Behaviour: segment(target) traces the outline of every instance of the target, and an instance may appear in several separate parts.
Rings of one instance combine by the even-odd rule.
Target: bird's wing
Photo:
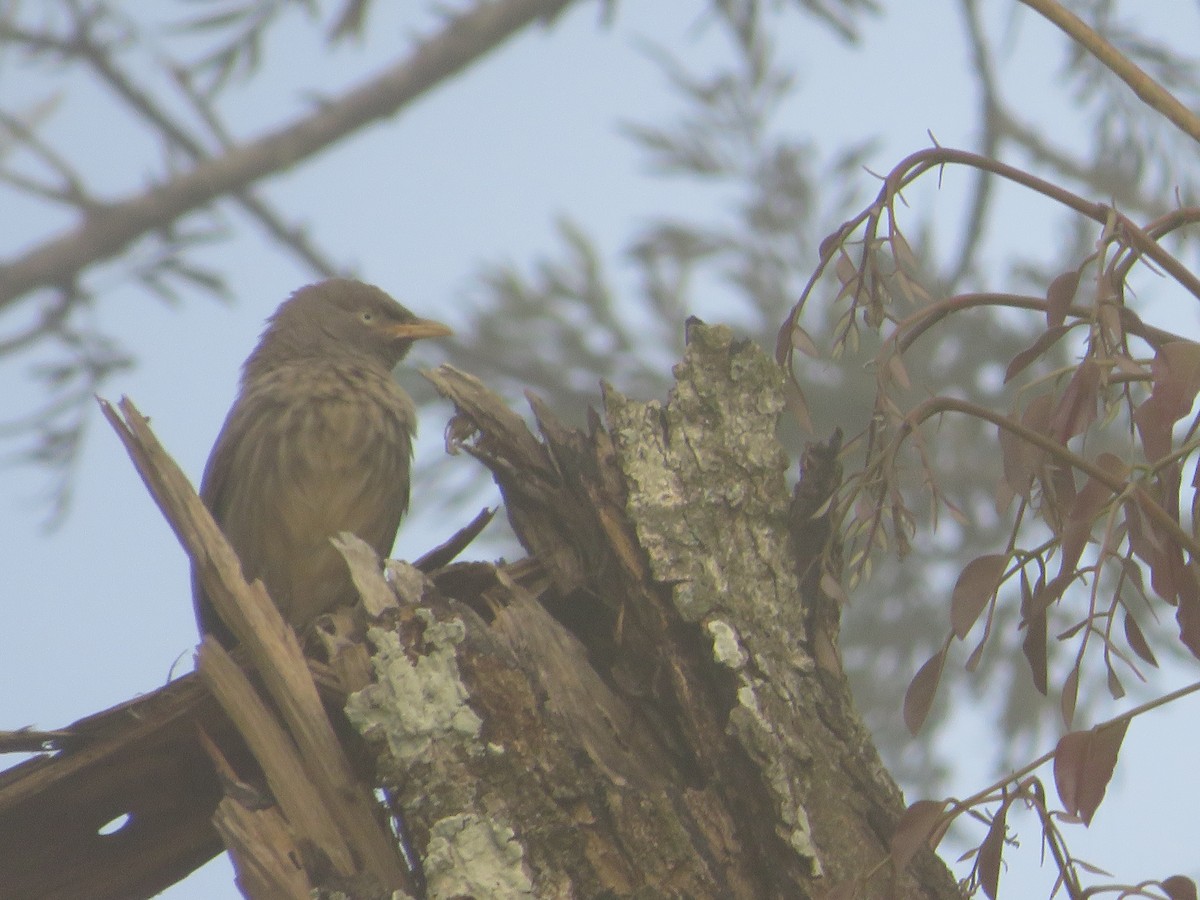
[[[244,413],[246,405],[236,401],[228,414],[208,459],[201,481],[200,498],[221,528],[227,517],[228,498],[236,487],[230,483],[236,481],[237,467],[235,463],[238,435],[244,435],[248,417]],[[193,606],[201,634],[212,634],[228,647],[233,644],[232,636],[219,619],[201,584],[197,568],[193,563],[192,572]]]

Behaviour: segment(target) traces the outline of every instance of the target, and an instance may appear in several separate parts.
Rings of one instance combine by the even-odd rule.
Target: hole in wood
[[[119,815],[100,827],[97,833],[101,835],[112,835],[118,833],[128,825],[132,818],[130,813],[124,813]]]

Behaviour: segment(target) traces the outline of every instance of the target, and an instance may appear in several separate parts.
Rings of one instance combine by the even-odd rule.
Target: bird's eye
[[[365,310],[360,313],[360,319],[363,323],[370,324],[373,320],[373,313]]]

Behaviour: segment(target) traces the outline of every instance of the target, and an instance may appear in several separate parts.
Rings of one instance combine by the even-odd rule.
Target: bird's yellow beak
[[[410,322],[399,324],[389,324],[381,326],[380,330],[392,338],[408,340],[451,336],[454,332],[449,327],[437,321],[426,319],[417,319]]]

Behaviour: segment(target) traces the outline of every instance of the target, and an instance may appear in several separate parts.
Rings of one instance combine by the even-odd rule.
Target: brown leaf
[[[1037,461],[1040,457],[1040,450],[1033,448],[1008,428],[998,427],[998,440],[1003,468],[1004,480],[1013,494],[1018,495],[1026,499],[1030,497]]]
[[[987,834],[979,847],[977,863],[980,884],[986,894],[991,900],[995,900],[998,892],[998,884],[1006,827],[1006,814],[1010,803],[1006,798],[994,815]]]
[[[1072,724],[1076,706],[1080,674],[1080,669],[1076,665],[1069,673],[1063,684],[1061,698],[1061,709],[1064,721],[1068,727]]]
[[[970,527],[971,521],[965,512],[948,498],[942,495],[941,499],[945,508],[955,522],[965,528]]]
[[[1180,632],[1180,640],[1195,657],[1200,658],[1200,600],[1192,590],[1185,588],[1179,591],[1176,617]],[[1185,572],[1182,577],[1189,582],[1191,577],[1190,573]]]
[[[1034,430],[1043,431],[1048,428],[1053,406],[1053,394],[1045,393],[1037,396],[1026,405],[1021,421],[1026,427]]]
[[[1157,668],[1157,661],[1141,629],[1136,620],[1128,610],[1126,610],[1123,623],[1125,637],[1131,649],[1144,661]]]
[[[1048,688],[1047,665],[1047,621],[1046,608],[1034,609],[1033,595],[1025,571],[1021,572],[1021,614],[1026,634],[1022,644],[1022,650],[1028,662],[1035,687],[1043,696],[1047,695]]]
[[[1200,345],[1190,341],[1173,341],[1158,348],[1150,370],[1154,385],[1149,397],[1135,410],[1133,418],[1141,436],[1145,455],[1152,462],[1157,462],[1170,454],[1173,438],[1173,424],[1190,411],[1200,387]]]
[[[908,272],[915,273],[920,270],[920,266],[914,253],[906,240],[898,229],[892,233],[890,240],[893,254],[899,266]]]
[[[807,432],[812,434],[815,430],[810,414],[807,400],[802,390],[793,378],[789,377],[784,380],[784,397],[788,408],[792,413],[800,427]]]
[[[1043,495],[1042,512],[1043,517],[1051,528],[1057,530],[1062,528],[1077,493],[1074,468],[1054,458],[1048,458],[1039,475]]]
[[[1045,810],[1045,791],[1040,779],[1034,776],[1030,776],[1020,783],[1019,791],[1024,794],[1028,795],[1026,799],[1032,798],[1039,810]]]
[[[1070,732],[1061,738],[1056,747],[1053,766],[1056,788],[1065,810],[1073,815],[1078,806],[1079,783],[1082,777],[1088,732]]]
[[[1049,607],[1059,600],[1073,579],[1069,576],[1056,576],[1048,583],[1044,583],[1040,578],[1033,591],[1033,597],[1029,612],[1029,616],[1044,614]]]
[[[1171,900],[1197,900],[1197,888],[1195,882],[1186,876],[1175,875],[1161,881],[1159,885]]]
[[[1061,643],[1069,640],[1086,628],[1088,628],[1091,623],[1089,618],[1084,618],[1079,620],[1074,624],[1058,633],[1057,638]]]
[[[1151,574],[1151,585],[1154,591],[1165,598],[1173,600],[1174,594],[1173,590],[1168,594],[1164,593],[1155,582],[1158,573],[1165,570],[1166,566],[1161,562],[1164,549],[1154,530],[1146,526],[1143,514],[1136,503],[1128,502],[1124,504],[1125,524],[1129,536],[1130,546],[1135,556],[1146,564]]]
[[[893,381],[903,389],[907,390],[911,388],[911,381],[900,354],[894,353],[888,357],[886,365],[888,373]]]
[[[891,858],[897,871],[902,870],[922,847],[933,849],[928,840],[938,827],[947,806],[947,801],[919,800],[910,805],[902,815],[891,838],[890,844]]]
[[[850,285],[856,283],[858,279],[858,268],[847,253],[843,250],[838,256],[834,269],[835,275],[839,281],[844,286]]]
[[[1106,340],[1106,345],[1114,348],[1119,347],[1126,343],[1125,338],[1126,333],[1122,321],[1121,306],[1113,302],[1105,302],[1100,304],[1097,310],[1097,318]],[[1114,360],[1120,367],[1120,361]]]
[[[1170,393],[1176,404],[1177,418],[1181,418],[1189,412],[1200,389],[1200,345],[1192,341],[1173,341],[1160,346],[1156,359],[1160,357],[1165,360],[1168,375],[1162,383],[1170,388]],[[1158,388],[1160,383],[1156,378],[1155,392]]]
[[[1125,375],[1139,380],[1143,380],[1146,372],[1142,365],[1129,356],[1123,353],[1117,352],[1111,358],[1116,370],[1120,374]]]
[[[1103,799],[1114,770],[1121,744],[1127,729],[1128,719],[1115,724],[1104,725],[1085,731],[1067,733],[1059,742],[1056,748],[1054,762],[1054,776],[1060,799],[1067,813],[1079,817],[1085,825],[1089,824]]]
[[[1079,561],[1090,535],[1094,521],[1113,496],[1111,489],[1102,481],[1094,477],[1089,477],[1083,488],[1076,494],[1066,516],[1061,535],[1061,551],[1062,555],[1060,573],[1064,575],[1073,572]],[[1127,467],[1119,458],[1110,453],[1102,453],[1095,460],[1096,465],[1115,479],[1123,480],[1127,475]]]
[[[1152,394],[1134,410],[1133,420],[1142,439],[1143,451],[1149,462],[1156,462],[1164,458],[1170,453],[1172,441],[1172,432],[1175,419],[1171,417],[1170,403]]]
[[[1054,438],[1064,445],[1072,438],[1082,433],[1097,417],[1101,368],[1093,358],[1088,357],[1078,365],[1059,401],[1051,418],[1051,432]]]
[[[1148,604],[1148,596],[1142,575],[1142,567],[1133,559],[1129,557],[1113,557],[1121,569],[1126,583],[1131,585],[1137,597]]]
[[[1078,269],[1058,275],[1052,282],[1047,291],[1047,302],[1046,315],[1048,328],[1054,328],[1060,326],[1064,323],[1067,312],[1077,292],[1080,276]]]
[[[830,258],[835,248],[844,240],[844,236],[840,231],[829,234],[820,242],[819,249],[819,256],[823,259]]]
[[[1033,344],[1013,357],[1006,370],[1004,382],[1007,383],[1043,355],[1066,334],[1071,330],[1071,326],[1059,325],[1047,328]]]
[[[1133,411],[1133,420],[1141,437],[1144,454],[1150,462],[1157,462],[1170,454],[1174,419],[1171,418],[1162,401],[1151,395]]]
[[[911,733],[916,736],[927,717],[936,694],[944,666],[948,644],[929,659],[916,673],[906,691],[903,708],[904,721]]]
[[[1123,480],[1128,478],[1129,474],[1129,467],[1124,460],[1112,453],[1104,452],[1098,455],[1095,460],[1095,464],[1113,478]]]
[[[973,673],[976,671],[981,661],[987,642],[987,635],[985,634],[980,640],[975,647],[964,665],[965,672]]]
[[[821,358],[821,352],[812,338],[799,324],[793,324],[791,332],[791,343],[793,347],[811,358]]]
[[[1030,497],[1033,480],[1044,456],[1044,451],[1029,443],[1007,428],[999,427],[998,432],[1005,480],[1014,493],[1027,499]],[[1033,431],[1042,432],[1047,430],[1053,402],[1052,394],[1042,394],[1032,400],[1020,415],[1015,410],[1009,417]]]
[[[1110,663],[1107,667],[1107,686],[1111,696],[1115,699],[1122,699],[1125,695],[1125,690],[1113,666]]]
[[[1008,556],[1004,554],[988,554],[973,559],[964,567],[957,580],[952,595],[950,617],[954,633],[961,641],[967,635],[998,589],[1008,561]]]

